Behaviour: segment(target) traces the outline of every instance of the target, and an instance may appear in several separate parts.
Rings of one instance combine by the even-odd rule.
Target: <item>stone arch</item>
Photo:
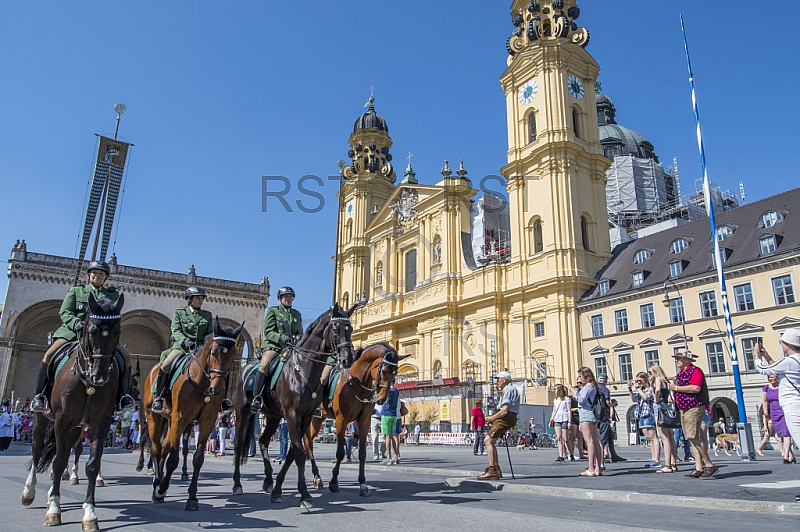
[[[710,410],[711,409],[712,424],[718,421],[719,417],[724,417],[727,425],[732,418],[734,423],[739,423],[739,415],[737,403],[731,399],[723,397],[718,397],[711,400]]]
[[[579,240],[582,246],[585,251],[591,252],[595,249],[594,240],[594,223],[590,214],[584,211],[580,216],[579,225]]]
[[[528,253],[531,255],[537,254],[543,252],[544,247],[543,242],[543,223],[541,217],[537,215],[531,217],[528,223],[527,229],[528,237]]]

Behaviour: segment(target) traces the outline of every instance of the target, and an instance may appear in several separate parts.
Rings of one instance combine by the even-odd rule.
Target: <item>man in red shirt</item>
[[[479,400],[473,409],[471,413],[470,425],[475,433],[473,448],[474,455],[486,455],[484,444],[484,430],[486,423],[485,416],[483,411],[481,402]],[[480,453],[479,450],[479,445],[480,447]]]

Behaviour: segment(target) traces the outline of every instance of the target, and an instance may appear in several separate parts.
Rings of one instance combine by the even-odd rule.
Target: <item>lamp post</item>
[[[677,285],[671,280],[667,279],[664,283],[664,299],[661,301],[665,308],[669,308],[673,300],[669,296],[669,285],[670,283],[677,293],[682,303],[682,295]],[[685,351],[689,351],[685,325],[685,308],[682,306],[680,315],[684,346]]]

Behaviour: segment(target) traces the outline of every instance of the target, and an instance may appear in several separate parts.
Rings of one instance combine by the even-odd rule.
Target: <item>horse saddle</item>
[[[175,384],[179,376],[183,371],[190,357],[188,353],[183,353],[176,358],[171,367],[168,377],[168,391],[171,391]],[[157,379],[154,379],[152,386],[152,390],[153,394],[157,393]]]
[[[333,369],[328,378],[328,382],[325,387],[324,392],[324,396],[327,401],[328,409],[332,411],[333,405],[333,401],[337,384],[339,379],[341,375],[341,368],[337,366]]]

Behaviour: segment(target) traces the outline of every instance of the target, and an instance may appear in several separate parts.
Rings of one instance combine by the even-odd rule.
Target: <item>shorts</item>
[[[593,410],[590,408],[579,407],[579,420],[581,423],[586,422],[596,422],[598,421],[594,414]]]
[[[390,435],[394,436],[396,427],[397,420],[397,416],[381,416],[381,434],[385,436]]]
[[[703,416],[705,412],[705,408],[704,404],[684,410],[680,410],[681,420],[681,425],[685,439],[690,440],[700,438],[702,429],[701,425],[703,421]]]
[[[493,439],[497,439],[501,437],[509,430],[515,427],[517,423],[517,414],[509,412],[507,415],[494,421],[487,433],[488,436]]]
[[[563,430],[568,430],[569,422],[565,421],[563,422],[554,422],[554,426]]]
[[[656,424],[655,422],[655,418],[652,414],[645,417],[638,418],[639,429],[649,428],[655,428]]]

